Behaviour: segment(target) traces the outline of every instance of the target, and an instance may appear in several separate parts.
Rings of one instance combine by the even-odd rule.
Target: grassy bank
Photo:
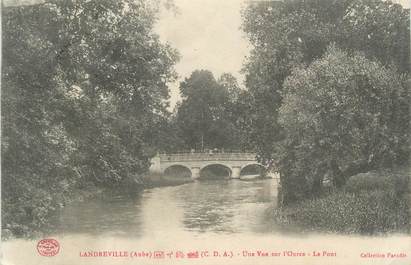
[[[384,170],[374,171],[363,174],[352,176],[343,190],[332,192],[319,198],[303,202],[280,209],[276,209],[273,216],[280,225],[289,225],[296,226],[305,231],[316,231],[346,233],[377,234],[396,232],[403,232],[408,233],[410,229],[409,200],[410,196],[409,181],[409,171],[407,167],[394,170]]]

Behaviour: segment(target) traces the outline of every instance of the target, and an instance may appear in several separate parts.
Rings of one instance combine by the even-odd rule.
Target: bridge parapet
[[[177,154],[160,154],[159,156],[161,162],[165,162],[186,161],[256,161],[256,153],[179,153]]]
[[[209,166],[222,166],[228,169],[229,177],[234,178],[239,178],[243,169],[249,166],[256,165],[263,166],[257,162],[256,153],[247,152],[243,153],[239,152],[192,152],[168,154],[159,154],[151,159],[150,173],[155,173],[164,174],[167,169],[175,167],[184,167],[190,171],[192,179],[196,179],[200,177],[200,172]]]

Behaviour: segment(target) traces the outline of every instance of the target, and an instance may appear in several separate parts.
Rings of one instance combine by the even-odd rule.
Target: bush
[[[307,201],[303,203],[286,208],[278,209],[275,215],[276,220],[283,224],[290,224],[295,225],[307,231],[319,231],[349,233],[374,234],[390,232],[409,232],[409,211],[406,199],[399,198],[392,193],[381,191],[372,191],[367,193],[357,194],[339,192],[323,198]]]
[[[274,217],[277,222],[283,225],[293,225],[305,231],[315,231],[368,234],[376,234],[392,232],[410,232],[409,209],[408,199],[409,193],[408,185],[409,181],[409,177],[407,171],[380,170],[354,176],[348,182],[345,190],[336,192],[324,197],[306,201],[286,207],[275,210]]]
[[[350,178],[347,182],[345,188],[346,191],[352,193],[359,193],[369,191],[380,190],[389,192],[393,192],[399,196],[409,191],[409,177],[407,172],[408,168],[404,167],[394,170],[386,169],[375,171],[371,171],[366,173],[358,174]]]

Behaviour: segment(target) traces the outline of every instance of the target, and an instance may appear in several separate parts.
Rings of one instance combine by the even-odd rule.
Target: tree
[[[237,80],[232,74],[228,73],[223,73],[218,79],[217,81],[219,85],[223,87],[223,89],[227,91],[228,95],[228,102],[235,103],[238,99],[241,92],[241,89],[237,81]]]
[[[162,44],[153,32],[157,9],[145,1],[124,0],[120,1],[99,0],[95,1],[51,1],[29,6],[7,7],[3,10],[3,84],[2,107],[3,135],[2,148],[3,226],[21,236],[44,224],[48,214],[65,202],[76,188],[92,185],[111,187],[126,182],[138,182],[149,167],[149,160],[157,148],[148,141],[156,131],[152,128],[168,115],[166,111],[168,94],[167,83],[175,77],[173,66],[178,58],[177,52],[167,45]]]
[[[226,115],[226,122],[229,126],[226,133],[230,136],[229,142],[230,142],[229,146],[237,150],[248,151],[254,150],[250,140],[248,137],[249,126],[251,126],[250,120],[252,99],[247,90],[241,88],[238,83],[236,78],[231,73],[223,73],[219,78],[217,82],[222,88],[228,92],[228,99],[224,104]]]
[[[278,147],[276,143],[285,137],[278,119],[278,111],[282,104],[282,92],[284,80],[290,75],[293,68],[302,64],[309,64],[322,56],[330,43],[334,43],[348,51],[363,51],[368,58],[379,61],[386,66],[393,64],[402,73],[409,72],[409,10],[388,1],[373,1],[351,0],[336,1],[322,0],[294,0],[290,1],[272,1],[250,2],[242,12],[243,20],[243,29],[253,47],[243,70],[246,75],[246,85],[254,101],[253,114],[253,125],[250,133],[262,162],[270,164],[273,160]]]
[[[223,104],[228,95],[227,91],[221,89],[211,72],[204,70],[197,70],[192,73],[190,77],[185,79],[180,85],[180,89],[183,100],[178,109],[177,119],[187,145],[190,148],[201,150],[205,148],[215,148],[219,141],[223,141],[220,137],[224,138],[224,136],[219,134],[219,130],[217,123],[221,124],[224,117],[222,117],[223,111]]]
[[[379,167],[389,167],[395,164],[407,162],[409,153],[408,147],[409,139],[409,122],[410,118],[408,105],[409,99],[405,78],[394,69],[385,67],[379,62],[369,60],[363,54],[356,52],[352,56],[331,44],[323,57],[307,67],[297,67],[285,81],[283,93],[283,103],[279,111],[280,115],[279,120],[284,130],[285,138],[282,142],[282,152],[279,152],[278,163],[286,203],[291,201],[318,193],[325,175],[329,176],[337,188],[342,187],[350,176]]]
[[[210,71],[202,70],[198,70],[193,72],[189,78],[187,78],[180,84],[180,88],[183,99],[177,110],[177,123],[182,134],[181,138],[185,140],[187,148],[201,150],[205,148],[217,148],[236,149],[241,147],[241,133],[236,122],[237,117],[235,111],[236,102],[241,93],[241,91],[234,76],[230,74],[223,74],[217,82]]]
[[[345,11],[344,15],[341,20],[341,29],[342,31],[338,37],[338,42],[342,46],[354,50],[358,50],[363,51],[368,58],[376,59],[385,65],[394,65],[402,73],[409,72],[410,44],[409,40],[410,36],[410,9],[404,9],[401,5],[393,3],[389,1],[352,1]]]

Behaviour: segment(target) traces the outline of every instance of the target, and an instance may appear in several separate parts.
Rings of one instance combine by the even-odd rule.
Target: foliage
[[[285,225],[294,225],[306,231],[317,231],[347,233],[374,234],[393,232],[409,232],[409,220],[408,215],[409,207],[405,199],[399,199],[391,193],[380,191],[373,191],[371,192],[358,195],[346,193],[338,192],[324,198],[318,198],[314,200],[305,201],[297,206],[292,206],[286,209],[282,209],[281,212],[277,212],[275,217],[277,221]]]
[[[282,99],[281,93],[283,81],[290,73],[293,67],[304,62],[309,62],[320,55],[327,44],[330,40],[333,29],[328,21],[321,21],[314,12],[315,8],[307,9],[304,4],[313,1],[284,1],[284,3],[277,1],[263,1],[261,2],[251,2],[243,11],[243,29],[247,35],[253,47],[243,70],[246,76],[246,85],[253,99],[253,124],[250,133],[262,161],[267,164],[271,164],[277,141],[281,140],[283,135],[281,127],[278,123],[278,110],[281,105]],[[324,0],[315,7],[329,6]],[[339,10],[336,5],[335,10]]]
[[[358,194],[363,192],[367,192],[371,191],[380,190],[388,192],[394,192],[397,196],[401,196],[409,191],[409,168],[403,167],[398,170],[390,170],[384,169],[376,170],[365,173],[361,173],[351,177],[344,188],[346,192]]]
[[[2,114],[3,130],[2,153],[2,210],[3,228],[9,229],[16,235],[23,235],[42,226],[50,212],[63,205],[76,189],[94,185],[109,187],[123,183],[140,182],[142,174],[148,169],[149,159],[155,152],[156,146],[146,140],[156,131],[154,127],[162,123],[167,115],[165,101],[168,96],[167,83],[175,77],[173,66],[178,57],[176,51],[160,42],[158,36],[152,33],[155,20],[156,7],[150,5],[145,1],[118,1],[100,0],[96,1],[51,1],[29,6],[7,7],[3,9],[3,53]]]
[[[330,46],[324,57],[314,62],[306,68],[296,68],[284,83],[284,97],[279,120],[284,130],[286,136],[282,144],[286,152],[280,153],[278,161],[280,172],[284,170],[288,178],[283,177],[285,190],[288,190],[288,182],[290,178],[306,179],[292,184],[304,185],[307,192],[312,193],[319,189],[324,175],[328,174],[337,188],[343,186],[350,176],[360,172],[366,172],[378,166],[391,166],[396,163],[407,161],[408,155],[409,123],[408,101],[407,89],[404,85],[403,79],[395,70],[386,68],[379,63],[367,59],[362,55],[357,53],[350,55],[334,46]],[[290,154],[293,154],[293,164],[289,165]]]
[[[392,3],[391,1],[352,1],[345,11],[340,23],[342,31],[341,36],[338,36],[338,42],[341,46],[354,50],[359,50],[364,52],[368,58],[376,59],[385,65],[395,65],[399,72],[404,73],[410,71],[410,44],[409,40],[410,36],[410,9],[404,9],[401,5]]]
[[[380,63],[386,67],[390,65],[400,73],[409,73],[409,10],[388,1],[373,1],[351,0],[334,1],[324,0],[294,0],[292,1],[257,1],[251,2],[242,10],[243,24],[243,29],[252,45],[252,49],[243,70],[246,76],[246,84],[252,99],[250,137],[255,145],[261,161],[267,164],[275,164],[276,156],[280,153],[292,160],[296,155],[293,147],[286,148],[279,146],[278,142],[284,140],[286,133],[278,122],[278,112],[283,103],[283,90],[284,82],[295,67],[303,67],[322,57],[328,46],[332,43],[350,53],[361,50],[367,58]],[[290,163],[289,171],[294,165]]]
[[[369,173],[365,179],[362,174],[354,176],[347,185],[346,191],[339,191],[326,196],[298,203],[285,208],[275,210],[275,218],[279,224],[290,226],[295,226],[305,231],[317,231],[347,233],[376,234],[392,232],[410,232],[409,211],[409,191],[408,187],[409,181],[409,172],[402,172],[403,176],[391,171],[386,170]],[[398,193],[396,189],[398,179],[402,179],[405,183],[406,187],[403,192]],[[389,185],[379,185],[384,183]]]
[[[217,81],[210,71],[202,70],[197,70],[192,73],[190,77],[181,82],[180,88],[183,99],[177,108],[176,121],[181,134],[181,138],[185,141],[186,148],[201,150],[204,149],[223,148],[230,149],[242,147],[242,137],[241,127],[238,125],[240,117],[235,106],[241,96],[242,92],[237,83],[236,78],[229,74],[223,74]]]

